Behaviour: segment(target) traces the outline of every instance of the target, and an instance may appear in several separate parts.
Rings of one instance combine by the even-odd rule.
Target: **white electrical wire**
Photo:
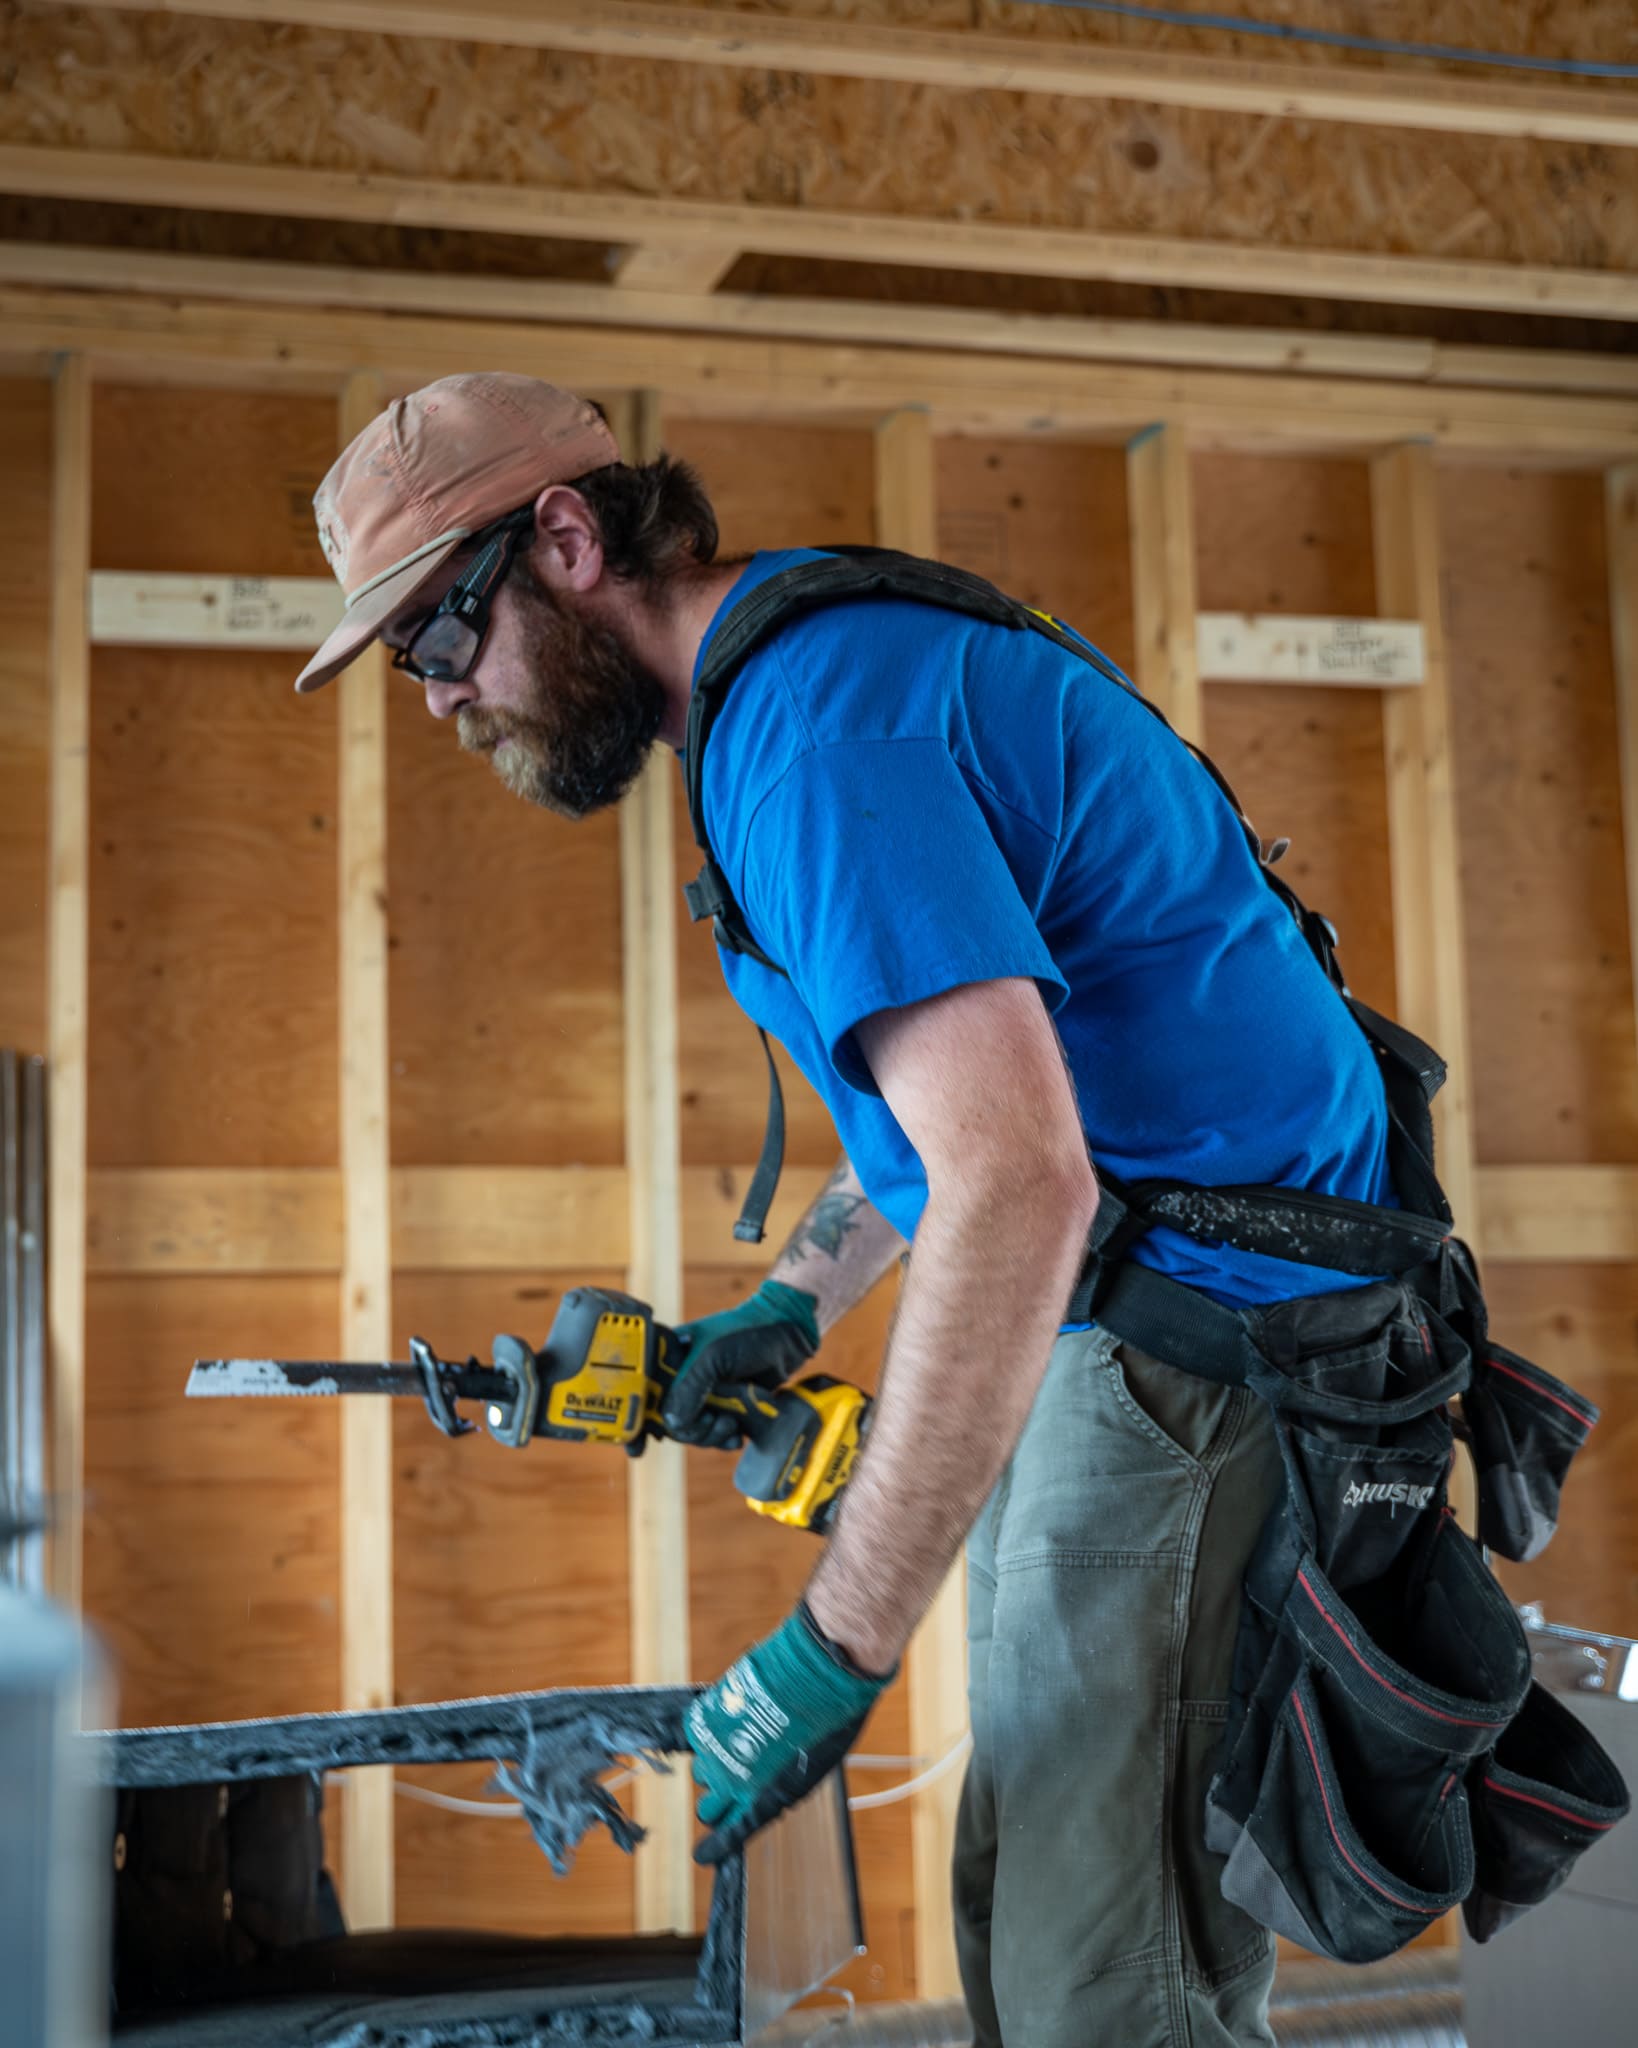
[[[848,1804],[850,1812],[887,1806],[911,1797],[930,1786],[946,1775],[972,1748],[971,1732],[965,1732],[937,1763],[909,1780],[881,1792],[849,1797]]]
[[[849,1810],[873,1809],[901,1802],[941,1779],[971,1749],[971,1733],[965,1734],[936,1763],[900,1784],[877,1793],[850,1796]],[[523,1810],[519,1802],[502,1799],[475,1799],[458,1797],[395,1779],[393,1788],[400,1796],[454,1813],[487,1818],[521,1818]],[[868,1770],[906,1767],[926,1761],[923,1757],[855,1753],[846,1760],[851,1767]],[[602,1782],[611,1791],[636,1777],[636,1769],[629,1768]]]
[[[524,1810],[519,1802],[503,1799],[470,1799],[442,1793],[395,1779],[393,1788],[401,1796],[448,1811],[482,1817],[521,1818]],[[636,1768],[626,1768],[603,1782],[607,1790],[614,1790],[637,1776]]]
[[[520,1818],[524,1811],[517,1801],[494,1799],[468,1799],[442,1793],[420,1786],[395,1780],[394,1790],[400,1796],[451,1812],[483,1817]]]

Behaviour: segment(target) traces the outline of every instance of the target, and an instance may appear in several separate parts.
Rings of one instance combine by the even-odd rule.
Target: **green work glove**
[[[699,1820],[712,1831],[693,1852],[696,1863],[716,1864],[814,1787],[844,1758],[881,1692],[896,1674],[873,1676],[863,1672],[821,1633],[804,1600],[778,1631],[751,1649],[714,1685],[695,1698],[686,1717],[686,1733],[694,1756],[693,1777],[705,1792],[697,1808]]]
[[[741,1439],[732,1421],[706,1409],[707,1398],[720,1387],[742,1383],[773,1390],[793,1375],[820,1348],[816,1295],[769,1279],[745,1302],[677,1328],[683,1364],[662,1403],[661,1418],[667,1434],[683,1442],[733,1448]]]

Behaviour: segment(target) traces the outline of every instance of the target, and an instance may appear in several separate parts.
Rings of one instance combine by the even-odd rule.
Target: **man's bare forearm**
[[[871,1204],[846,1156],[799,1222],[766,1277],[812,1293],[817,1298],[817,1318],[822,1335],[872,1289],[895,1258],[906,1249],[906,1240]]]
[[[849,1485],[837,1525],[807,1592],[816,1621],[867,1671],[886,1671],[898,1660],[1017,1443],[1044,1373],[1081,1260],[1097,1192],[1089,1181],[1049,1178],[934,1188],[917,1229],[914,1255],[892,1328],[868,1449]]]

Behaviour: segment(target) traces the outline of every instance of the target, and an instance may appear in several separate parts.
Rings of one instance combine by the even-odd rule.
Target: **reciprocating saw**
[[[419,1397],[440,1430],[455,1438],[477,1427],[457,1411],[458,1401],[480,1402],[489,1435],[513,1448],[539,1438],[640,1447],[649,1435],[663,1434],[660,1405],[687,1355],[674,1330],[656,1320],[648,1304],[616,1290],[584,1285],[565,1293],[544,1346],[537,1350],[513,1335],[496,1336],[490,1364],[441,1360],[423,1339],[411,1339],[409,1364],[229,1359],[196,1362],[187,1385],[188,1396],[273,1396],[369,1393]],[[869,1429],[871,1399],[852,1384],[816,1374],[773,1390],[747,1384],[719,1386],[707,1399],[707,1412],[725,1425],[720,1433],[741,1446],[733,1481],[753,1511],[789,1526],[825,1533]]]

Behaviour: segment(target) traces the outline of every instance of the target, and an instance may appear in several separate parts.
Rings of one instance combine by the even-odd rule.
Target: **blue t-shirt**
[[[871,1203],[910,1240],[928,1195],[920,1159],[881,1096],[853,1034],[861,1019],[971,982],[1032,976],[1064,1042],[1092,1158],[1120,1178],[1171,1177],[1211,1185],[1271,1183],[1390,1204],[1384,1091],[1368,1043],[1259,871],[1232,810],[1185,746],[1133,695],[1045,637],[893,597],[836,603],[790,620],[739,671],[705,748],[703,800],[708,839],[757,942],[790,978],[722,949],[723,973],[739,1007],[778,1038],[822,1097]],[[1347,1276],[1153,1230],[1130,1256],[1234,1306],[1362,1284]],[[711,621],[700,653],[732,605],[774,572],[816,556],[809,550],[757,553]]]

